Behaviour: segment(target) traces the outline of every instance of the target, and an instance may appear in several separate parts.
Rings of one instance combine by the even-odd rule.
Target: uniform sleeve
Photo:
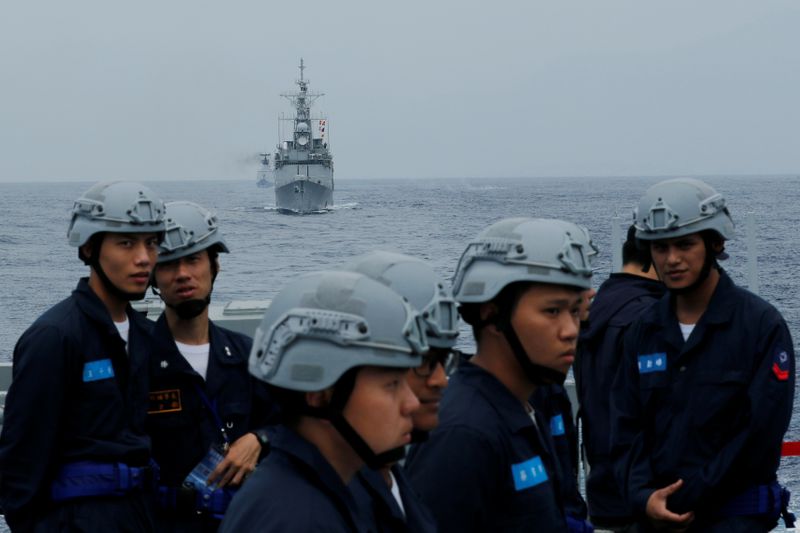
[[[52,326],[34,326],[23,334],[14,350],[13,369],[13,380],[6,398],[2,436],[0,436],[0,504],[5,512],[7,521],[12,528],[24,529],[26,522],[32,518],[34,500],[41,491],[53,462],[66,387],[66,352],[70,349],[59,330]]]
[[[651,486],[653,475],[644,441],[643,410],[639,393],[639,379],[636,348],[639,328],[635,323],[624,336],[622,360],[612,386],[610,404],[611,429],[610,440],[611,458],[615,476],[631,512],[637,515],[645,514],[647,501],[655,489]]]
[[[491,444],[485,437],[472,429],[464,427],[455,427],[433,432],[429,440],[422,444],[406,467],[411,484],[435,518],[440,533],[455,532],[484,532],[493,529],[489,519],[492,512],[492,502],[500,491],[500,473],[505,471],[499,462]]]
[[[767,325],[760,329],[764,332],[759,343],[753,378],[746,388],[750,407],[748,422],[739,433],[731,437],[714,459],[695,475],[688,479],[684,488],[670,498],[670,506],[679,509],[696,509],[703,506],[705,500],[712,498],[733,472],[739,469],[749,472],[767,471],[766,483],[769,479],[770,469],[777,470],[779,464],[782,441],[791,419],[795,384],[795,358],[791,336],[785,322],[773,309],[764,319]]]

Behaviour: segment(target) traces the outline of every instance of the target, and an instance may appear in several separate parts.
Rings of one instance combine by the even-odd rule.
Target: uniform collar
[[[358,515],[355,499],[335,470],[315,446],[291,429],[282,425],[274,426],[270,444],[272,450],[278,450],[293,459],[294,463],[299,463],[307,478],[312,479],[315,485],[322,485],[322,489],[325,493],[334,495],[346,506],[350,513],[350,519],[355,522]]]
[[[460,364],[454,379],[458,379],[463,385],[477,389],[481,394],[495,410],[499,418],[515,433],[527,428],[535,428],[533,421],[519,401],[504,384],[499,381],[495,376],[482,368],[464,360]]]
[[[104,330],[109,334],[114,334],[118,335],[118,331],[105,305],[98,295],[91,289],[88,282],[89,278],[85,277],[80,279],[76,288],[73,293],[78,306],[90,319],[104,326]]]
[[[723,269],[719,269],[720,278],[707,307],[701,318],[702,322],[706,324],[723,324],[732,320],[736,287],[728,275]],[[645,314],[644,321],[650,324],[665,324],[678,321],[674,312],[675,304],[675,296],[669,291]]]
[[[148,355],[151,348],[149,333],[151,329],[150,323],[144,316],[137,312],[128,304],[126,308],[126,315],[129,321],[130,329],[127,348],[105,305],[89,285],[87,277],[80,279],[76,288],[73,292],[73,296],[79,308],[91,320],[100,326],[106,340],[119,348],[120,354],[126,354],[130,362],[131,372],[137,372],[139,368],[147,364]]]

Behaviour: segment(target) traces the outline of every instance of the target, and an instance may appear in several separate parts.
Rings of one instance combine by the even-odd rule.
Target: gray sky
[[[290,109],[279,93],[293,90],[300,56],[304,57],[312,90],[326,92],[315,108],[328,114],[337,178],[424,177],[489,177],[800,173],[800,3],[795,0],[675,0],[656,2],[637,0],[457,0],[352,1],[206,1],[202,0],[29,2],[10,0],[0,12],[0,181],[217,178],[254,179],[258,153],[277,143],[276,116]]]

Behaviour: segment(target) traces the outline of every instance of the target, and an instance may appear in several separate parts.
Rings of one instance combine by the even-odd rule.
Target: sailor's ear
[[[89,264],[91,260],[94,251],[95,245],[94,240],[90,239],[87,243],[79,247],[78,252],[79,257],[84,263]]]
[[[479,313],[481,326],[482,330],[488,331],[490,334],[497,335],[501,335],[502,333],[497,324],[500,311],[498,305],[494,301],[480,304]]]
[[[494,323],[499,312],[499,309],[496,303],[492,301],[480,304],[480,310],[479,310],[481,322],[486,323]]]
[[[330,405],[333,394],[333,388],[330,387],[321,391],[313,392],[307,392],[305,395],[305,400],[308,405],[312,407],[325,407]]]

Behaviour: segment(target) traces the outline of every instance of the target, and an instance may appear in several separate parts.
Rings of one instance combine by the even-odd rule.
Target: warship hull
[[[276,176],[275,187],[275,199],[276,207],[279,211],[300,214],[304,214],[327,211],[333,207],[333,181],[332,172],[328,169],[322,169],[321,175],[298,175],[282,177]]]

